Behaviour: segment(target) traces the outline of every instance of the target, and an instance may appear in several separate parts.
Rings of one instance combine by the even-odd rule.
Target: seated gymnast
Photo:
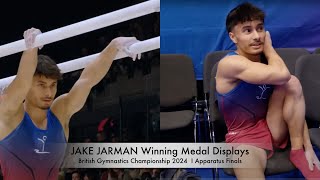
[[[82,72],[80,77],[68,93],[55,98],[57,90],[57,81],[63,77],[57,65],[50,57],[43,55],[38,55],[38,48],[33,46],[37,35],[41,34],[40,30],[33,28],[24,31],[24,38],[27,49],[22,54],[17,74],[15,78],[9,86],[2,92],[0,102],[0,162],[1,170],[5,180],[54,180],[58,179],[58,172],[63,160],[65,148],[69,133],[69,121],[72,115],[81,109],[84,105],[91,89],[106,75],[115,57],[119,51],[122,51],[134,59],[138,56],[129,51],[129,46],[138,41],[135,37],[120,37],[113,39],[110,43]]]
[[[219,62],[216,77],[216,89],[219,108],[226,122],[228,131],[226,138],[226,143],[241,143],[240,148],[244,148],[250,150],[250,155],[246,160],[247,165],[256,169],[244,168],[234,168],[235,175],[239,179],[245,179],[250,178],[261,179],[265,178],[264,172],[266,167],[267,159],[271,157],[275,148],[284,148],[291,144],[291,148],[289,158],[296,168],[298,168],[306,179],[320,179],[320,166],[319,161],[312,147],[305,118],[305,103],[301,85],[299,81],[295,76],[291,75],[284,62],[276,52],[272,45],[270,34],[264,27],[264,19],[265,15],[263,11],[249,3],[243,3],[229,12],[226,19],[226,26],[230,38],[237,47],[236,51],[230,52]]]

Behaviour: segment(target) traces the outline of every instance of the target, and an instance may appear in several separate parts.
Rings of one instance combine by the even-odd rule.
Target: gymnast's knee
[[[291,79],[286,83],[285,88],[286,86],[286,91],[289,95],[293,95],[294,96],[299,97],[303,95],[302,87],[300,82],[298,78],[293,75],[291,75]]]

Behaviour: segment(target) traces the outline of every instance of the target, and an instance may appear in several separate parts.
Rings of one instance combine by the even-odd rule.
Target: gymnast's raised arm
[[[34,46],[35,39],[37,35],[41,34],[41,31],[38,29],[32,28],[25,31],[23,35],[27,49],[23,53],[20,62],[17,74],[15,78],[9,86],[2,92],[0,106],[0,114],[5,116],[8,115],[10,116],[17,113],[18,110],[21,109],[24,100],[27,94],[31,87],[33,78],[37,65],[38,48]]]
[[[130,45],[138,41],[135,37],[120,37],[111,41],[109,45],[99,54],[97,58],[87,65],[83,71],[80,77],[69,92],[69,93],[62,95],[56,99],[51,108],[60,121],[66,126],[69,122],[70,118],[73,114],[77,112],[83,107],[90,92],[93,87],[100,82],[107,73],[112,63],[116,56],[119,51],[123,51],[135,60],[137,55],[130,53],[128,49]]]

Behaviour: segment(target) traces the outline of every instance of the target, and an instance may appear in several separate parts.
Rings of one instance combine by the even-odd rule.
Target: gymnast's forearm
[[[26,86],[26,87],[30,87],[31,86],[33,77],[37,66],[38,52],[38,48],[32,48],[34,49],[27,50],[23,52],[20,62],[16,78]]]
[[[100,82],[105,75],[106,75],[110,68],[114,59],[118,52],[118,49],[115,44],[114,41],[110,41],[112,42],[99,54],[97,58],[87,65],[83,71],[80,77],[80,81],[85,81],[87,85],[91,87],[91,88]]]
[[[20,62],[17,74],[15,78],[11,84],[10,84],[6,90],[6,93],[12,93],[19,99],[24,99],[24,98],[31,87],[32,83],[32,80],[37,66],[38,52],[38,48],[33,48],[23,52]]]
[[[25,98],[31,87],[34,74],[36,69],[37,63],[37,56],[38,48],[32,48],[34,49],[27,50],[23,53],[20,62],[17,74],[15,78],[12,82],[6,89],[4,93],[6,96],[5,100],[4,100],[8,110],[7,112],[11,112],[14,113],[18,108]]]
[[[283,83],[285,83],[289,81],[291,77],[290,73],[286,65],[282,59],[277,53],[274,48],[273,48],[271,39],[270,34],[269,32],[266,32],[264,47],[264,53],[268,61],[268,66],[272,68],[278,75],[279,76],[283,77]]]

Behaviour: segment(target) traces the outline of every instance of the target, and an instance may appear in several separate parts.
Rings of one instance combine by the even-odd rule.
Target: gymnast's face
[[[254,20],[252,21],[248,21],[243,23],[239,23],[235,26],[234,27],[230,33],[229,31],[229,35],[231,39],[236,45],[238,50],[244,53],[252,55],[257,55],[263,52],[265,34],[264,23],[260,20]]]
[[[53,101],[57,91],[57,80],[55,79],[48,78],[43,75],[35,75],[33,78],[33,83],[31,88],[29,92],[28,93],[26,100],[33,106],[43,109],[48,109],[51,105]]]

